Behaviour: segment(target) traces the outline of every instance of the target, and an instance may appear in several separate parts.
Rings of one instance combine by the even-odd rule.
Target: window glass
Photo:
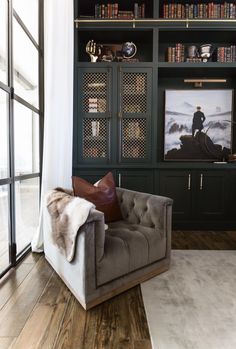
[[[31,34],[38,43],[38,0],[13,0],[13,7]]]
[[[8,267],[9,263],[9,254],[8,256],[9,251],[8,247],[9,243],[9,223],[8,225],[9,219],[9,187],[6,185],[2,185],[4,186],[0,186],[0,272]]]
[[[39,116],[30,109],[19,103],[15,101],[14,106],[14,134],[15,156],[15,175],[17,176],[39,172]]]
[[[7,178],[9,174],[8,163],[8,94],[4,91],[0,89],[0,179]]]
[[[32,238],[35,233],[38,226],[39,216],[39,178],[35,178],[31,179],[18,181],[15,184],[15,197],[16,219],[16,235],[17,253],[18,253],[31,242]]]
[[[15,93],[32,105],[38,108],[38,51],[32,43],[21,27],[18,23],[14,17],[13,22],[13,51],[14,85]]]
[[[8,40],[8,11],[7,4],[8,4],[7,0],[1,0],[0,3],[0,81],[6,84],[8,84],[8,56],[7,52],[8,52],[7,48]]]

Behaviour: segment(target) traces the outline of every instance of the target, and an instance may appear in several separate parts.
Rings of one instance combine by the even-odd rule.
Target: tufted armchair
[[[117,188],[117,193],[123,217],[122,221],[110,223],[107,230],[104,229],[104,215],[100,211],[92,210],[86,222],[81,228],[78,234],[75,259],[70,263],[63,257],[52,243],[49,237],[45,238],[45,255],[47,259],[64,281],[85,309],[88,309],[154,276],[167,270],[169,266],[171,245],[171,232],[172,200],[164,197]]]

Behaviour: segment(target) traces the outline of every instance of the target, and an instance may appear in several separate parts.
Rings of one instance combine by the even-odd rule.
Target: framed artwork
[[[229,89],[201,90],[165,90],[165,124],[164,147],[164,159],[167,161],[222,161],[227,158],[231,151],[232,141],[233,99],[233,90]]]

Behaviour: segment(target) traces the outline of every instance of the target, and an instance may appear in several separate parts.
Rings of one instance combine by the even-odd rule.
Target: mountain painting
[[[170,161],[222,161],[226,160],[231,151],[232,135],[232,112],[233,90],[226,89],[222,90],[204,90],[166,90],[165,97],[165,132],[164,159]]]

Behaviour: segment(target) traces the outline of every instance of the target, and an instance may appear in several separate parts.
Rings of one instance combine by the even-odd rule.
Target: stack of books
[[[185,56],[185,47],[184,45],[180,43],[176,43],[175,47],[168,47],[167,52],[167,61],[170,62],[178,62],[176,63],[184,62]]]
[[[95,17],[96,19],[100,18],[109,19],[122,19],[145,18],[145,3],[144,3],[140,5],[138,3],[134,3],[134,10],[119,10],[119,6],[118,3],[110,3],[106,4],[96,4],[95,7]]]
[[[217,50],[217,62],[225,63],[232,62],[236,62],[236,46],[234,45],[230,45],[232,46],[224,47],[218,47]]]
[[[121,11],[121,9],[118,13],[118,17],[116,18],[121,19],[132,19],[134,18],[134,14],[133,11]]]
[[[202,62],[202,58],[198,57],[190,57],[192,58],[188,57],[186,58],[186,62],[191,63],[197,63]]]
[[[106,112],[106,99],[102,98],[88,98],[88,112],[91,113],[101,113]]]
[[[204,2],[198,3],[188,3],[184,4],[180,3],[168,2],[163,5],[163,18],[168,19],[182,19],[186,18],[193,19],[234,19],[236,18],[236,5],[235,1],[233,2],[225,2],[221,4],[217,2],[203,3]]]
[[[88,98],[88,105],[89,113],[97,113],[98,111],[98,99],[96,98]]]

